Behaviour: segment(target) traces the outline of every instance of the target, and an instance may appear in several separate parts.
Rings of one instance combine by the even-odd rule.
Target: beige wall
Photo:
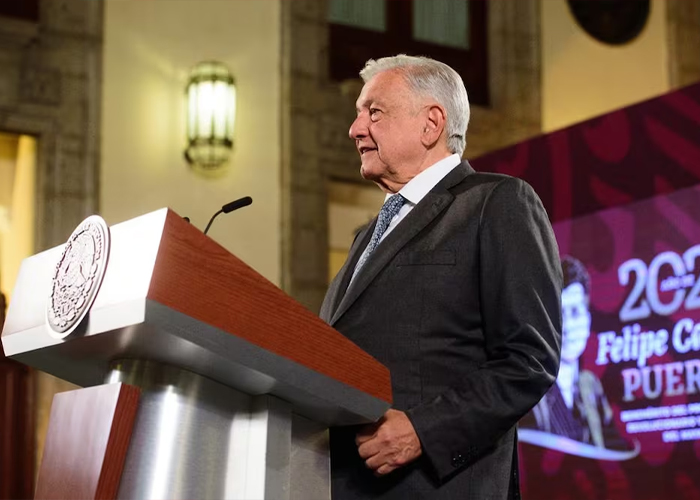
[[[208,234],[276,284],[280,282],[280,64],[280,0],[237,1],[225,0],[106,0],[105,12],[100,211],[110,225],[167,205],[203,230],[211,215],[227,202],[246,195],[253,196],[253,205],[218,219]],[[234,155],[225,173],[215,178],[207,178],[194,172],[183,159],[185,140],[184,92],[189,70],[198,62],[215,58],[227,65],[236,79],[238,96]]]
[[[541,0],[542,33],[542,122],[544,131],[548,132],[645,99],[659,95],[669,90],[669,69],[667,60],[666,11],[663,0],[653,0],[650,17],[644,30],[639,37],[627,45],[615,46],[606,45],[593,39],[577,25],[564,0]]]
[[[17,277],[21,261],[34,253],[35,205],[36,141],[33,137],[0,134],[0,213],[0,263],[0,291],[9,299]]]
[[[357,230],[369,222],[376,216],[385,200],[385,194],[374,185],[342,182],[328,182],[328,216],[329,230],[328,235],[329,257],[329,283],[340,270],[345,261]]]

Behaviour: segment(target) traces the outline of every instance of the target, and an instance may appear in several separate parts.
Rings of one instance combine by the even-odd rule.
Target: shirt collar
[[[413,205],[417,205],[448,173],[461,163],[461,158],[457,153],[442,159],[421,172],[408,182],[399,192],[407,201]],[[385,202],[388,198],[394,194],[387,194]]]

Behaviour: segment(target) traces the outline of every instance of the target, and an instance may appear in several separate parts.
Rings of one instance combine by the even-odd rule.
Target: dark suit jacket
[[[558,371],[561,335],[560,301],[561,269],[556,242],[545,210],[531,187],[522,180],[502,175],[475,173],[466,161],[449,173],[385,238],[346,291],[355,264],[370,239],[376,220],[357,236],[346,263],[330,286],[320,316],[391,370],[395,409],[406,411],[420,439],[424,455],[415,462],[380,479],[366,469],[353,442],[357,428],[331,428],[332,499],[337,500],[368,498],[405,499],[495,499],[518,498],[515,424],[548,390]]]

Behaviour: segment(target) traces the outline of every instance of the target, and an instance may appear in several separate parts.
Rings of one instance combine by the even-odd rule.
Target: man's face
[[[377,74],[365,84],[356,103],[357,117],[350,127],[349,134],[355,142],[362,161],[361,174],[363,178],[377,182],[384,191],[395,192],[418,173],[418,168],[427,152],[421,141],[421,133],[425,124],[424,109],[419,100],[412,92],[401,74],[394,70],[389,70]]]
[[[561,356],[563,360],[570,362],[576,361],[582,354],[585,348],[590,332],[591,317],[588,309],[587,298],[584,288],[581,283],[574,283],[566,287],[562,292],[562,321],[563,331]]]

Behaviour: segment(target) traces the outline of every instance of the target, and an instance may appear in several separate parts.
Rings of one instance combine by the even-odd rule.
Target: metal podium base
[[[195,373],[160,364],[135,360],[115,361],[106,383],[121,382],[141,387],[142,393],[117,497],[127,499],[217,499],[330,500],[330,472],[327,430],[324,426],[292,413],[289,404],[273,396],[249,396]]]

